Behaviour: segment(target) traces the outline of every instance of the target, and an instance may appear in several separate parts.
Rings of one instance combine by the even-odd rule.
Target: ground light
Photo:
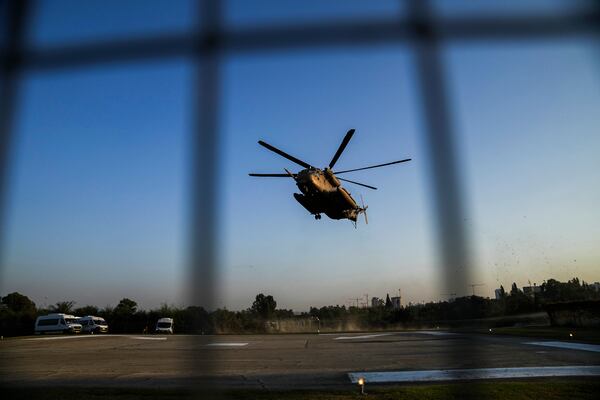
[[[366,394],[364,389],[365,387],[366,380],[362,377],[360,377],[357,382],[359,386],[361,395],[365,395]]]

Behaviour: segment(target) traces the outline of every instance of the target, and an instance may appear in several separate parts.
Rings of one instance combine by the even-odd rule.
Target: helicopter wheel
[[[316,220],[320,220],[321,219],[321,215],[319,214],[315,214],[315,218]]]

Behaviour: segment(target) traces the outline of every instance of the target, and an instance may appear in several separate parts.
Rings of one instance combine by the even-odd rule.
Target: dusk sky
[[[231,55],[223,57],[221,105],[222,163],[214,171],[222,180],[220,191],[219,283],[216,306],[234,309],[248,308],[257,292],[273,294],[280,307],[306,311],[310,305],[348,304],[350,297],[394,295],[401,287],[404,302],[442,300],[428,167],[412,47],[400,44],[370,47],[332,48]],[[136,300],[142,308],[187,304],[185,293],[189,168],[194,66],[184,58],[160,61],[107,65],[53,72],[31,72],[24,76],[13,141],[0,280],[0,296],[17,290],[42,306],[73,299],[77,305],[116,305],[123,296]],[[492,296],[496,287],[576,277],[591,282],[600,281],[600,186],[597,179],[600,168],[600,54],[597,39],[584,37],[554,40],[455,43],[444,46],[443,58],[467,204],[466,226],[473,253],[477,295]],[[99,2],[41,1],[29,36],[32,47],[193,29],[194,2]],[[325,167],[348,129],[356,128],[356,133],[335,167],[347,169],[411,157],[410,163],[349,174],[345,177],[380,188],[373,191],[349,184],[344,185],[357,200],[362,195],[369,208],[369,225],[323,219],[317,221],[291,197],[298,190],[290,179],[250,178],[248,172],[281,173],[299,167],[256,144],[259,138],[315,166]],[[247,1],[229,1],[224,22],[232,29],[248,25],[394,16],[403,11],[396,1],[268,2],[270,7],[249,6]],[[434,2],[442,16],[506,11],[506,2],[488,1],[482,10],[466,1]],[[551,13],[578,6],[580,2],[536,1],[510,12],[527,13],[538,8]],[[470,286],[457,295],[471,294]]]

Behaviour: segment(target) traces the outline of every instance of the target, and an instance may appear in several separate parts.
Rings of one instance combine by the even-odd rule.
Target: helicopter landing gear
[[[319,214],[315,214],[315,216],[314,216],[316,220],[320,220],[321,219],[321,215]]]

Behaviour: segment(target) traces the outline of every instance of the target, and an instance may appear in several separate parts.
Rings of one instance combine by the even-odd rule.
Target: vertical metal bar
[[[464,208],[463,195],[458,163],[457,149],[448,99],[440,41],[436,33],[435,22],[432,18],[429,2],[424,0],[411,0],[409,4],[414,27],[413,38],[418,85],[420,89],[421,105],[426,147],[430,165],[430,181],[436,227],[439,266],[443,281],[445,293],[464,293],[470,280],[471,264],[469,253],[469,243],[465,232],[463,223],[466,213]],[[450,365],[463,365],[466,349],[470,357],[477,358],[476,347],[470,343],[453,346],[447,356]]]
[[[193,111],[194,119],[191,200],[190,262],[191,304],[201,306],[207,310],[211,310],[214,304],[215,288],[215,275],[217,252],[217,228],[219,181],[219,112],[220,90],[220,56],[219,51],[220,3],[216,0],[205,0],[200,3],[200,33],[197,38],[195,52],[196,71],[195,75]],[[192,361],[194,371],[202,371],[203,376],[210,376],[214,365],[214,360],[210,359],[211,355],[205,351],[200,350]],[[192,383],[193,397],[202,398],[209,392],[214,395],[214,388],[210,387],[209,381],[204,380],[201,384],[197,382]]]
[[[5,42],[0,44],[4,46],[0,64],[0,273],[2,268],[5,232],[5,223],[8,210],[6,209],[8,194],[8,186],[11,157],[11,148],[15,117],[18,106],[21,70],[21,56],[23,48],[24,36],[26,31],[29,2],[25,0],[13,0],[4,4],[5,10],[4,20],[0,19],[0,34],[5,35]]]
[[[14,123],[19,95],[21,68],[21,58],[29,6],[29,0],[12,0],[5,4],[6,10],[5,20],[2,24],[5,30],[6,39],[5,48],[0,63],[0,259],[1,261],[5,226],[7,191],[11,154],[11,140],[13,133]]]
[[[414,0],[410,2],[413,15],[416,70],[418,83],[421,93],[421,107],[425,130],[426,145],[429,157],[432,191],[434,199],[434,212],[437,223],[437,240],[447,289],[451,293],[464,293],[469,282],[470,269],[469,244],[464,229],[463,222],[466,215],[463,200],[463,193],[457,159],[457,149],[449,105],[439,38],[436,34],[427,0]]]

